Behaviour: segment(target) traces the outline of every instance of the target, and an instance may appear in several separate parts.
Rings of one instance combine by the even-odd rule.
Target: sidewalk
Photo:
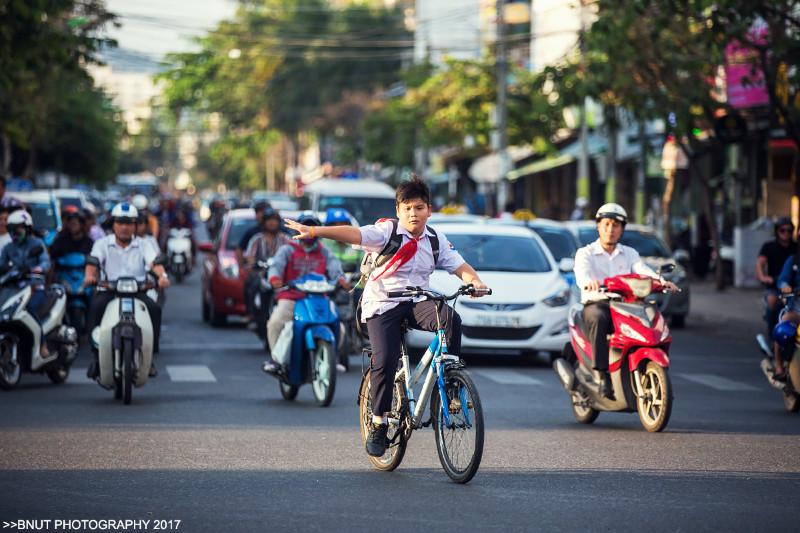
[[[687,319],[687,326],[693,329],[706,329],[710,333],[733,337],[751,342],[756,334],[764,332],[766,328],[762,319],[763,307],[763,293],[761,289],[741,289],[730,287],[721,292],[716,290],[712,280],[690,282],[691,292],[690,313]]]

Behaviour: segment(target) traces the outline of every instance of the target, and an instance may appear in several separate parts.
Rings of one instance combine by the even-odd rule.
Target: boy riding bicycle
[[[414,175],[411,180],[401,183],[396,190],[396,210],[398,221],[383,219],[374,224],[358,228],[350,226],[311,227],[287,220],[287,227],[298,232],[294,239],[321,237],[348,243],[371,253],[380,253],[395,234],[402,237],[402,245],[388,262],[374,269],[368,277],[362,297],[362,321],[366,321],[372,348],[370,400],[374,408],[373,423],[366,441],[366,451],[370,456],[379,457],[386,451],[387,415],[391,407],[392,385],[400,356],[401,326],[405,320],[410,327],[427,331],[435,331],[437,326],[436,303],[428,300],[419,301],[409,298],[390,298],[387,292],[402,290],[409,286],[428,288],[430,277],[436,267],[440,267],[457,276],[466,284],[471,284],[477,289],[488,289],[475,271],[450,244],[442,232],[435,232],[425,225],[431,214],[430,194],[427,185]],[[461,343],[461,321],[459,316],[450,306],[444,306],[439,317],[446,332],[449,353],[459,354]]]

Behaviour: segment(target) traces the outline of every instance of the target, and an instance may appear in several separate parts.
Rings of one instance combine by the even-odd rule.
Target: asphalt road
[[[767,386],[758,368],[758,358],[748,336],[731,328],[688,327],[675,333],[670,370],[676,398],[671,421],[664,434],[646,434],[634,414],[602,414],[591,427],[575,423],[567,397],[550,368],[542,363],[486,357],[467,360],[481,394],[487,423],[486,446],[481,469],[469,486],[451,484],[439,464],[431,429],[415,432],[401,468],[391,474],[372,471],[360,444],[355,401],[359,379],[360,358],[353,356],[351,373],[340,374],[332,407],[315,408],[309,386],[301,389],[297,402],[282,401],[276,381],[260,372],[261,353],[255,335],[238,324],[214,330],[200,320],[199,277],[195,274],[184,285],[169,290],[158,377],[134,392],[133,406],[122,406],[106,391],[82,377],[88,358],[82,354],[67,385],[53,386],[45,377],[25,375],[18,390],[0,394],[0,521],[75,519],[150,519],[147,530],[154,530],[155,520],[180,520],[179,531],[466,531],[797,531],[800,499],[800,417],[786,413],[779,394]]]

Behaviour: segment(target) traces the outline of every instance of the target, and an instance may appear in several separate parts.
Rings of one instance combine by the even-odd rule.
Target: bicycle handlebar
[[[398,291],[391,291],[387,292],[387,296],[391,298],[404,297],[424,296],[431,300],[437,300],[448,301],[453,299],[460,295],[475,295],[479,294],[492,295],[492,289],[477,289],[471,284],[467,285],[463,285],[451,295],[443,295],[430,290],[423,289],[420,287],[408,287],[404,290]]]

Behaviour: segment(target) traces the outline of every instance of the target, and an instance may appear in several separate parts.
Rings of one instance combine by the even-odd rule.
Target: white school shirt
[[[437,230],[439,242],[439,253],[438,262],[435,266],[430,239],[435,238],[426,226],[423,236],[419,241],[416,254],[393,274],[379,279],[374,279],[386,266],[376,268],[365,285],[362,302],[362,320],[384,313],[411,298],[389,298],[387,292],[403,290],[408,286],[417,286],[428,289],[430,277],[436,266],[441,267],[451,274],[465,262],[461,255],[453,249],[443,232]],[[353,248],[379,253],[391,237],[392,225],[389,220],[370,225],[360,227],[361,244]],[[398,223],[397,233],[403,237],[401,246],[406,244],[412,238],[409,232]],[[424,299],[420,297],[415,300]]]
[[[581,303],[608,299],[603,294],[597,291],[588,291],[583,288],[591,281],[595,280],[602,283],[605,278],[620,275],[634,273],[658,278],[657,274],[641,260],[639,253],[633,248],[618,243],[611,255],[605,252],[599,239],[579,249],[576,253],[574,271],[576,283],[581,290]]]
[[[146,273],[156,259],[159,252],[153,246],[136,235],[129,245],[123,248],[116,243],[116,238],[114,234],[110,234],[94,242],[91,253],[92,256],[98,259],[103,277],[109,281],[114,281],[121,277],[133,277],[143,282],[146,278]]]

